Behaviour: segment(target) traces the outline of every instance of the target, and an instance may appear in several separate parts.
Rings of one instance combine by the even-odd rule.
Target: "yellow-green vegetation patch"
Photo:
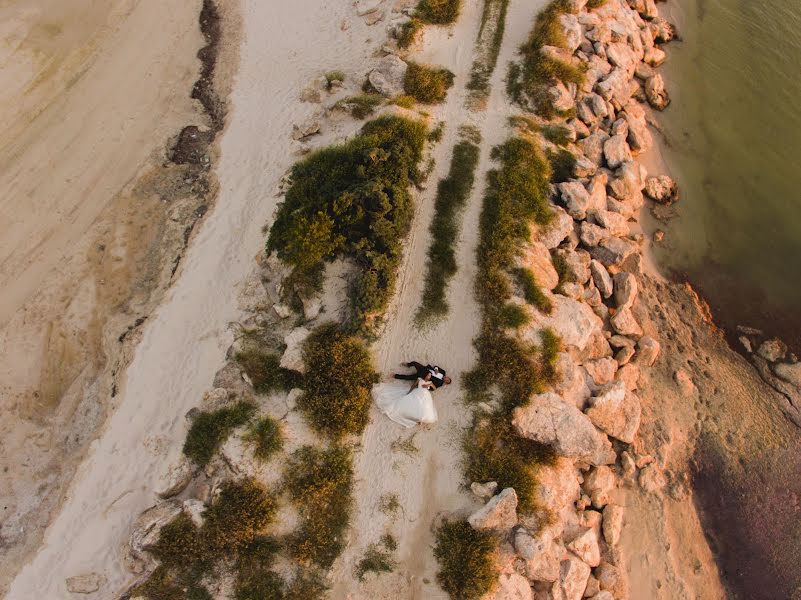
[[[379,377],[372,365],[372,358],[367,347],[361,339],[343,332],[336,324],[325,324],[314,330],[304,344],[303,357],[308,369],[304,385],[304,393],[298,400],[298,406],[304,413],[314,429],[331,437],[338,438],[348,434],[361,434],[368,422],[371,403],[370,392],[372,385],[378,382]]]
[[[300,514],[301,520],[299,528],[289,536],[288,545],[292,557],[304,564],[315,564],[322,568],[329,568],[344,546],[344,534],[348,526],[352,501],[352,456],[349,448],[338,446],[327,449],[304,446],[292,454],[287,461],[284,474],[284,485]]]
[[[268,393],[278,390],[286,391],[302,385],[302,376],[299,372],[280,367],[280,356],[276,353],[261,348],[255,343],[247,344],[245,348],[236,354],[235,358],[252,383],[256,392],[261,393]]]
[[[547,157],[552,169],[552,182],[559,183],[567,181],[573,178],[575,169],[576,159],[575,155],[568,150],[560,147],[557,151],[547,151]]]
[[[222,484],[220,492],[206,512],[204,525],[205,535],[212,547],[224,552],[229,551],[238,551],[248,546],[266,526],[274,520],[277,509],[276,499],[259,483],[251,478],[238,481],[227,481]]]
[[[339,70],[335,70],[329,72],[325,74],[325,78],[327,82],[328,89],[331,89],[335,83],[341,83],[345,81],[346,77],[345,73]]]
[[[511,64],[507,79],[507,91],[516,102],[523,102],[524,96],[534,103],[537,114],[548,119],[561,116],[554,106],[547,89],[558,81],[580,85],[585,79],[585,66],[567,59],[562,60],[542,50],[547,46],[566,49],[566,42],[563,30],[559,20],[560,15],[570,12],[570,0],[553,0],[536,18],[534,27],[527,40],[520,49],[521,61]]]
[[[417,100],[411,96],[405,95],[401,95],[397,96],[391,100],[391,104],[407,109],[412,109],[416,106]]]
[[[443,102],[446,98],[448,89],[453,85],[454,74],[447,69],[425,65],[409,61],[404,83],[404,92],[424,104],[435,104]]]
[[[478,600],[494,588],[497,578],[493,556],[497,546],[497,541],[490,533],[474,530],[465,520],[445,521],[436,531],[436,543],[433,554],[441,566],[437,576],[437,581],[453,600]]]
[[[397,41],[399,49],[405,49],[411,46],[416,40],[424,24],[420,18],[412,18],[411,20],[403,24],[397,36]]]
[[[282,449],[284,441],[282,426],[280,423],[270,416],[265,416],[253,422],[244,436],[244,440],[253,447],[254,457],[260,461],[266,461]]]
[[[183,447],[183,453],[201,467],[206,466],[219,448],[236,428],[246,424],[256,410],[255,406],[251,403],[242,401],[230,406],[224,407],[211,412],[200,412],[193,420]]]
[[[354,329],[368,332],[380,322],[394,288],[397,270],[402,254],[402,243],[408,233],[413,212],[413,205],[409,187],[420,180],[418,167],[426,141],[427,130],[422,122],[396,117],[381,117],[365,124],[360,133],[351,141],[317,151],[294,166],[291,175],[291,185],[278,211],[267,241],[267,249],[292,266],[294,273],[314,273],[327,261],[343,256],[354,260],[358,274],[351,294],[352,314],[351,323]]]
[[[594,9],[599,8],[603,6],[607,3],[607,0],[588,0],[586,7],[591,10]]]
[[[534,274],[530,269],[524,268],[515,268],[512,272],[522,292],[524,299],[543,313],[549,313],[553,310],[553,305],[551,300],[542,290],[538,283]]]
[[[422,20],[431,24],[449,24],[453,23],[457,20],[461,6],[461,0],[421,0],[417,7],[417,12]]]
[[[360,94],[362,95],[347,97],[336,102],[335,107],[348,111],[355,119],[363,119],[373,114],[376,108],[383,104],[384,98],[380,94],[372,93]]]
[[[443,316],[447,314],[448,308],[446,293],[449,281],[457,271],[455,249],[460,229],[459,214],[464,207],[474,185],[475,171],[479,161],[480,149],[474,142],[464,140],[454,146],[449,175],[439,182],[435,202],[435,213],[429,229],[430,236],[432,241],[427,254],[425,285],[421,304],[416,317],[419,323],[424,323]]]
[[[385,534],[379,543],[369,545],[364,555],[355,568],[355,575],[361,581],[363,581],[367,573],[378,573],[390,572],[396,567],[396,562],[393,557],[393,552],[397,548],[397,544],[394,538],[391,534]]]

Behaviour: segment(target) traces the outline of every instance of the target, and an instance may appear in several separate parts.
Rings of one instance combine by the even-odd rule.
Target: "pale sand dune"
[[[253,266],[252,259],[263,245],[262,224],[271,216],[277,200],[274,191],[281,176],[293,161],[291,127],[319,107],[298,102],[298,93],[311,78],[335,67],[361,76],[374,48],[365,39],[384,35],[382,29],[369,29],[353,16],[351,5],[320,0],[298,0],[288,4],[248,0],[243,3],[244,36],[240,70],[231,99],[229,124],[221,143],[222,158],[219,166],[220,194],[216,208],[206,219],[185,258],[180,277],[155,315],[148,321],[118,397],[119,406],[76,475],[60,513],[46,532],[43,547],[12,583],[8,599],[67,598],[64,577],[86,572],[100,572],[107,580],[96,598],[109,598],[133,580],[121,565],[120,547],[134,518],[156,500],[153,490],[161,473],[178,457],[187,428],[184,414],[199,402],[232,339],[227,325],[238,318],[237,289]],[[352,21],[345,32],[340,27],[344,19]]]

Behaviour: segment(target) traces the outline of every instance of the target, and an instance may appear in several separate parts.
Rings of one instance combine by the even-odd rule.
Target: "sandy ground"
[[[8,599],[67,598],[64,577],[86,572],[99,572],[107,580],[95,597],[104,599],[131,582],[131,575],[123,571],[118,551],[133,518],[155,501],[153,491],[162,472],[178,457],[186,431],[185,412],[197,404],[208,387],[233,337],[227,326],[238,318],[237,286],[245,280],[264,241],[261,227],[275,209],[277,183],[293,161],[292,125],[312,114],[318,107],[298,102],[299,91],[314,77],[337,67],[359,77],[374,48],[365,41],[376,32],[354,18],[350,5],[332,7],[330,2],[312,0],[275,4],[251,0],[243,3],[244,38],[242,43],[240,70],[231,99],[230,121],[221,143],[222,158],[218,170],[220,193],[217,208],[208,215],[184,259],[178,279],[161,307],[142,328],[142,338],[117,393],[117,408],[75,476],[60,513],[47,530],[41,550],[13,581]],[[154,6],[151,16],[156,21],[163,19],[162,5]],[[165,40],[178,37],[161,32]],[[149,34],[153,27],[141,27]]]
[[[189,192],[173,194],[173,204],[162,203],[163,191],[181,181],[180,170],[162,172],[166,143],[187,123],[203,124],[202,116],[189,96],[199,65],[195,55],[204,42],[198,27],[200,0],[166,6],[153,0],[77,0],[67,3],[56,0],[10,0],[0,3],[0,289],[0,506],[0,594],[23,556],[36,545],[82,453],[111,408],[114,371],[125,359],[117,337],[157,301],[157,290],[167,285],[161,259],[182,246],[183,211],[191,211]]]

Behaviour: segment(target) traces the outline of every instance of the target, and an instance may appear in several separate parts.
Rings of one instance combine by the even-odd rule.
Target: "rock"
[[[616,598],[623,598],[628,597],[625,588],[625,582],[624,578],[617,567],[608,562],[604,561],[595,570],[594,575],[598,580],[601,590],[610,593]]]
[[[177,463],[173,464],[167,471],[160,476],[158,485],[156,489],[156,493],[159,497],[164,499],[172,497],[178,494],[186,488],[196,471],[195,466],[182,454]]]
[[[574,118],[569,120],[567,124],[575,133],[576,139],[583,139],[590,135],[590,131],[583,121],[578,119]]]
[[[638,293],[638,285],[636,277],[630,273],[626,272],[618,272],[613,276],[614,286],[614,297],[615,305],[620,309],[631,308],[636,300]]]
[[[554,393],[558,395],[566,402],[575,406],[581,411],[591,394],[586,382],[583,371],[575,362],[568,352],[560,352],[556,361],[555,368],[557,375],[557,381],[552,385]]]
[[[569,555],[567,559],[562,561],[560,567],[560,584],[565,600],[581,600],[586,584],[591,572],[591,568],[581,560]]]
[[[182,507],[184,512],[189,515],[193,522],[198,528],[202,527],[205,519],[204,516],[206,509],[205,503],[197,499],[188,499],[183,502]]]
[[[624,117],[629,125],[628,129],[627,140],[633,153],[637,154],[648,151],[653,145],[653,139],[644,116],[640,117],[634,117],[630,115],[630,107],[627,107]]]
[[[552,464],[538,466],[537,475],[538,486],[535,492],[535,500],[538,506],[555,515],[560,513],[567,507],[576,502],[580,495],[580,489],[578,481],[578,472],[572,461],[558,456]],[[538,528],[542,523],[537,523]]]
[[[664,80],[661,74],[656,74],[647,80],[645,86],[645,92],[647,100],[652,107],[658,110],[663,110],[670,104],[670,99],[667,91],[665,88]]]
[[[540,230],[534,239],[539,238],[539,241],[549,250],[557,247],[573,230],[573,219],[568,215],[566,211],[560,207],[552,207],[553,218],[549,224]]]
[[[603,515],[603,532],[604,538],[609,545],[613,546],[617,545],[620,540],[623,524],[625,509],[621,506],[613,504],[609,504],[604,508]]]
[[[795,363],[779,363],[774,365],[773,369],[776,375],[783,380],[801,389],[801,363],[797,362]]]
[[[606,210],[607,206],[607,196],[606,189],[608,182],[608,176],[604,171],[595,175],[592,179],[588,187],[589,197],[588,215],[596,215],[599,211]]]
[[[641,192],[645,184],[645,177],[647,173],[643,166],[634,161],[623,163],[616,173],[616,179],[611,182],[609,186],[610,191],[613,196],[618,199],[625,202],[630,202],[637,198],[637,194]]]
[[[589,596],[589,600],[616,600],[612,593],[604,590],[599,592],[596,594]]]
[[[273,305],[274,312],[282,319],[289,317],[292,313],[291,308],[283,304],[277,303]]]
[[[521,529],[516,532],[514,539],[514,546],[518,554],[526,562],[526,573],[529,580],[553,582],[559,580],[560,570],[560,557],[563,550],[554,540],[552,534],[547,530],[534,537],[526,531]]]
[[[637,348],[637,354],[635,359],[638,364],[642,364],[648,367],[652,366],[657,359],[661,351],[661,346],[657,340],[649,336],[644,336],[638,341]]]
[[[601,129],[595,131],[577,144],[584,155],[592,162],[599,166],[602,164],[604,156],[604,145],[610,137]]]
[[[476,482],[472,482],[470,487],[472,492],[477,496],[482,499],[486,499],[490,498],[494,496],[498,486],[497,482],[492,482],[482,483]]]
[[[577,220],[581,220],[586,218],[586,213],[590,203],[588,190],[579,182],[573,180],[568,182],[560,183],[558,187],[560,191],[562,200],[566,206],[567,212],[570,216]]]
[[[158,539],[162,528],[176,517],[182,510],[182,505],[174,500],[167,500],[152,507],[143,512],[136,520],[132,526],[131,535],[127,544],[124,560],[126,568],[134,573],[141,573],[145,571],[148,565],[153,563],[154,559],[145,551],[154,545]]]
[[[616,486],[616,479],[612,470],[608,466],[602,465],[594,468],[585,476],[582,487],[585,493],[590,497],[592,505],[597,509],[601,509],[612,501],[611,495]]]
[[[588,579],[584,594],[584,598],[590,598],[592,597],[600,592],[600,585],[598,581],[595,577],[591,575]]]
[[[299,294],[303,309],[304,318],[309,321],[315,319],[320,313],[322,309],[322,299],[319,295],[309,296]]]
[[[654,47],[647,50],[644,55],[644,62],[652,67],[658,67],[662,65],[666,60],[667,56],[665,52],[660,48]]]
[[[603,324],[600,318],[596,316],[590,307],[582,302],[556,294],[552,300],[552,310],[550,314],[543,314],[536,311],[531,311],[531,322],[520,330],[523,338],[536,344],[540,344],[540,330],[549,327],[555,330],[566,348],[573,346],[580,351],[584,349],[595,332],[601,330]]]
[[[624,477],[631,480],[636,473],[637,468],[634,459],[631,454],[627,451],[623,451],[620,456],[621,462],[621,466]]]
[[[65,582],[67,589],[70,593],[83,594],[88,594],[93,593],[99,590],[101,583],[105,580],[102,576],[96,573],[91,573],[68,577]]]
[[[625,139],[628,134],[628,123],[625,118],[620,117],[612,124],[611,135],[613,136],[622,135]]]
[[[609,298],[613,292],[613,282],[611,277],[605,267],[598,261],[593,259],[590,264],[590,269],[594,284],[604,298]]]
[[[381,5],[383,0],[358,0],[356,3],[356,11],[359,16],[364,16],[377,10]]]
[[[641,469],[638,480],[641,488],[648,493],[656,493],[664,488],[666,484],[666,479],[663,473],[656,464],[651,464]]]
[[[660,203],[667,204],[674,200],[677,194],[677,185],[668,175],[662,175],[657,177],[649,177],[646,181],[644,190],[645,194],[653,200]]]
[[[590,275],[589,267],[591,260],[590,255],[584,251],[578,251],[566,249],[558,249],[555,254],[561,259],[566,269],[568,278],[581,285],[583,285],[589,281]]]
[[[631,80],[628,74],[625,70],[616,67],[605,79],[597,84],[596,88],[601,97],[609,101],[614,100],[618,102],[621,106],[627,103],[638,86],[636,83]]]
[[[677,369],[674,374],[674,378],[679,388],[680,392],[683,397],[690,397],[694,395],[696,391],[696,388],[690,375],[682,369]]]
[[[644,81],[652,77],[655,73],[654,68],[650,65],[643,63],[638,64],[635,70],[635,76],[639,79]]]
[[[627,390],[632,391],[637,390],[639,386],[640,370],[638,365],[632,362],[630,362],[619,369],[616,375],[616,380],[621,381],[625,384]]]
[[[580,225],[580,239],[583,244],[588,247],[596,247],[601,241],[611,237],[611,233],[607,230],[597,225],[584,221]]]
[[[603,386],[613,381],[616,372],[618,368],[617,362],[612,358],[607,357],[584,362],[583,366],[596,386]]]
[[[559,283],[559,276],[554,267],[549,250],[544,244],[538,241],[528,242],[524,247],[518,261],[518,266],[522,267],[531,271],[540,287],[550,291],[557,287]]]
[[[632,48],[627,44],[620,42],[615,42],[609,44],[606,48],[607,61],[614,66],[620,68],[631,76],[634,72],[636,65],[639,63],[640,59]]]
[[[364,18],[365,23],[369,26],[375,25],[377,23],[383,20],[385,15],[384,11],[376,10],[365,15]]]
[[[483,596],[481,600],[534,600],[533,592],[527,579],[521,575],[513,572],[514,573],[503,573],[499,576],[497,584],[493,591]]]
[[[567,112],[575,106],[575,102],[573,96],[565,85],[565,84],[559,81],[548,89],[548,94],[552,105],[555,110],[561,112]]]
[[[637,344],[635,341],[627,337],[615,334],[610,337],[609,340],[610,345],[615,348],[633,347]]]
[[[629,307],[625,307],[620,309],[611,317],[610,322],[615,331],[619,334],[626,336],[639,337],[643,335],[643,332],[640,326]]]
[[[615,169],[619,167],[625,162],[632,160],[632,154],[626,141],[626,137],[622,135],[615,135],[605,142],[604,147],[604,155],[608,165],[611,169]]]
[[[611,237],[601,241],[598,246],[594,247],[590,251],[591,256],[607,267],[618,266],[636,251],[636,246],[630,242],[621,238]]]
[[[592,528],[586,528],[565,546],[590,567],[594,567],[600,564],[600,551],[597,534]]]
[[[592,161],[580,154],[576,159],[573,172],[573,175],[578,178],[588,178],[593,176],[597,172],[598,166]]]
[[[624,382],[616,380],[601,389],[597,395],[590,399],[590,408],[587,409],[586,414],[594,425],[611,436],[626,443],[632,443],[639,428],[641,415],[641,405],[638,397],[633,393],[628,391]]]
[[[315,117],[311,117],[300,124],[293,125],[292,139],[296,140],[300,140],[320,132],[321,125],[319,120]]]
[[[670,23],[665,19],[661,17],[656,17],[649,23],[649,27],[656,43],[667,43],[674,39],[676,35],[676,27]]]
[[[286,348],[280,360],[280,366],[284,368],[301,372],[305,372],[305,366],[302,354],[303,345],[311,332],[304,327],[299,327],[294,329],[285,337],[284,341]]]
[[[378,66],[369,73],[368,78],[371,85],[383,96],[390,97],[404,93],[404,85],[406,73],[408,66],[405,62],[396,55],[390,54],[380,60]]]
[[[609,231],[614,236],[623,236],[628,235],[629,231],[628,221],[624,216],[618,213],[602,209],[593,212],[594,219],[603,227]],[[607,204],[606,197],[604,204]]]
[[[635,350],[632,346],[627,346],[620,349],[615,355],[615,360],[620,367],[627,365],[635,354]]]
[[[553,447],[554,451],[560,456],[584,460],[594,465],[606,463],[609,457],[610,445],[608,440],[594,428],[590,419],[575,407],[565,402],[554,393],[547,392],[533,397],[528,405],[516,408],[513,413],[513,424],[517,432],[522,436]]]
[[[559,17],[559,23],[563,31],[563,38],[567,49],[571,54],[576,51],[584,38],[581,26],[577,18],[574,14],[561,14]]]
[[[484,506],[469,517],[468,521],[473,529],[480,530],[484,530],[505,531],[517,525],[517,508],[518,500],[516,492],[513,488],[506,488],[499,494],[490,499]]]
[[[762,343],[757,350],[757,354],[769,362],[776,362],[784,359],[787,352],[787,347],[783,342],[777,339],[770,339]]]

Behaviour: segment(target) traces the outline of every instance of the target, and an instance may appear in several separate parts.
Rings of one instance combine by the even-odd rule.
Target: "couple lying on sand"
[[[411,388],[393,383],[385,383],[375,386],[372,391],[373,397],[378,407],[392,420],[407,428],[420,424],[429,424],[437,422],[437,412],[433,402],[432,391],[451,383],[451,379],[447,376],[445,371],[436,365],[425,365],[412,361],[403,365],[415,369],[415,373],[409,374],[394,374],[395,379],[413,381]]]

